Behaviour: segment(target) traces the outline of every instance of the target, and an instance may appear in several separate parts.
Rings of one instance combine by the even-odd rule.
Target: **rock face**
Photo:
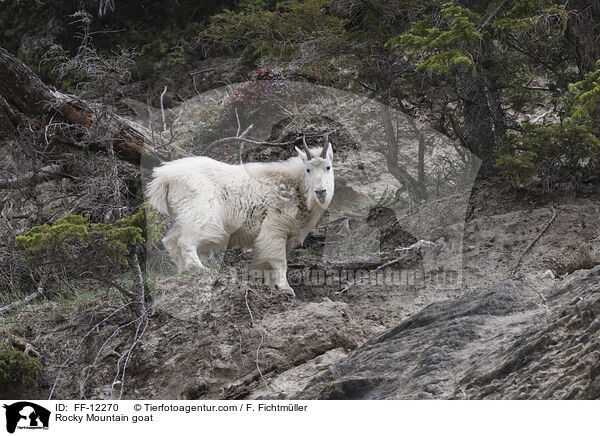
[[[310,381],[305,389],[295,397],[302,399],[600,399],[600,265],[590,270],[578,271],[540,291],[524,281],[509,281],[481,290],[472,291],[450,300],[431,304],[420,312],[368,341],[326,372]]]
[[[380,251],[393,250],[399,247],[406,247],[418,241],[417,238],[402,228],[397,219],[395,211],[387,207],[378,206],[370,209],[366,221],[368,226],[378,228],[380,237]]]

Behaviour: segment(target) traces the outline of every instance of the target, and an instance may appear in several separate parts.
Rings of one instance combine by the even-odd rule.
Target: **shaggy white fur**
[[[181,272],[192,266],[204,268],[198,256],[198,251],[204,254],[232,247],[252,248],[254,268],[273,271],[277,288],[290,295],[294,293],[287,280],[287,265],[286,252],[303,242],[330,203],[334,192],[334,178],[332,166],[333,153],[330,142],[326,139],[327,150],[313,149],[297,150],[298,156],[280,162],[231,165],[205,157],[190,157],[166,163],[154,169],[153,178],[147,189],[148,200],[158,211],[174,216],[174,226],[163,240],[164,245]]]

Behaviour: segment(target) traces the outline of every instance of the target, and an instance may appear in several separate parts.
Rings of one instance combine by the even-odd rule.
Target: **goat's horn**
[[[324,143],[320,157],[323,158],[325,158],[329,146],[328,133],[326,133],[324,139]]]
[[[306,154],[308,160],[311,160],[313,157],[307,145],[305,137],[305,134],[303,134],[303,147]]]

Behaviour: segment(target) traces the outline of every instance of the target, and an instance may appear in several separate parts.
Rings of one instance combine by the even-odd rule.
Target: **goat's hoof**
[[[295,293],[291,287],[285,287],[283,288],[276,284],[274,286],[276,290],[280,291],[286,295],[292,298],[294,298],[296,297]]]
[[[291,298],[295,298],[296,297],[295,292],[290,288],[286,288],[288,289],[283,289],[281,290],[283,293]]]

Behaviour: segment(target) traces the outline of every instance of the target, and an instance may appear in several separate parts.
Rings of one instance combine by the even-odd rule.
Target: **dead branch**
[[[37,171],[32,171],[20,176],[7,179],[0,179],[0,189],[10,189],[34,185],[41,182],[69,177],[68,175],[64,173],[65,167],[61,164],[56,164],[54,165],[48,165],[41,168]]]
[[[547,315],[551,315],[551,311],[548,305],[547,299],[546,299],[544,295],[540,292],[539,294],[542,300],[542,304],[546,311]]]
[[[284,142],[276,142],[258,141],[247,138],[240,136],[233,136],[219,139],[209,144],[205,147],[204,152],[205,153],[213,147],[217,145],[226,144],[224,143],[239,141],[258,145],[277,146],[288,145],[293,144],[302,139],[302,137],[298,137],[290,141]]]
[[[44,289],[42,286],[41,281],[37,288],[36,292],[33,293],[20,300],[11,303],[1,308],[0,309],[0,314],[13,310],[16,307],[20,305],[25,304],[33,300],[38,297],[44,293]]]
[[[239,338],[239,349],[240,359],[242,363],[243,368],[244,367],[246,366],[244,361],[243,354],[243,345],[242,336],[240,331],[236,324],[230,323],[231,326],[235,329],[238,334]]]
[[[412,254],[413,250],[419,250],[423,247],[435,245],[432,241],[420,240],[413,244],[408,247],[397,249],[398,250],[406,251],[406,253],[399,257],[391,260],[375,268],[370,270],[369,273],[375,272],[389,266],[399,262],[403,260]],[[338,291],[334,292],[334,294],[341,294],[345,292],[351,288],[356,282],[351,282],[345,287]]]
[[[138,257],[134,247],[134,251],[131,260],[132,271],[131,272],[134,285],[135,293],[135,298],[140,301],[140,305],[135,305],[134,308],[140,309],[135,312],[138,315],[145,311],[146,307],[145,298],[145,289],[143,281],[143,276],[140,265]]]
[[[386,157],[387,168],[390,173],[407,189],[410,195],[419,201],[426,198],[426,193],[424,187],[413,177],[409,173],[398,161],[398,154],[399,148],[397,135],[395,134],[389,107],[383,103],[380,108],[380,111],[384,128],[385,144],[380,144],[378,151]]]
[[[480,33],[489,23],[498,13],[504,6],[507,2],[509,0],[502,0],[504,1],[500,2],[498,6],[491,12],[483,23],[478,29]]]
[[[0,134],[3,134],[7,136],[16,136],[17,128],[21,120],[15,113],[14,111],[2,96],[0,94]]]
[[[264,338],[262,330],[260,330],[261,338],[261,340],[258,346],[256,351],[256,355],[255,364],[257,369],[260,376],[261,382],[262,380],[266,388],[270,391],[272,391],[270,387],[268,385],[259,366],[259,353],[260,349],[263,344],[264,340]]]
[[[107,285],[113,287],[118,290],[122,293],[124,297],[131,299],[135,299],[136,294],[120,284],[114,281],[100,275],[87,271],[80,274],[80,278],[91,278]]]
[[[165,95],[167,91],[167,86],[165,86],[160,96],[160,105],[162,117],[163,125],[163,132],[167,130],[166,123],[165,113],[164,108],[163,100]]]
[[[511,276],[514,278],[520,263],[523,257],[528,251],[549,227],[555,219],[557,215],[557,212],[553,205],[550,208],[552,212],[552,217],[545,226],[531,242],[527,246],[521,253],[515,263],[511,272]]]
[[[246,289],[245,294],[245,303],[250,316],[250,327],[253,328],[254,322],[254,320],[252,312],[249,306],[248,299],[248,289]]]

